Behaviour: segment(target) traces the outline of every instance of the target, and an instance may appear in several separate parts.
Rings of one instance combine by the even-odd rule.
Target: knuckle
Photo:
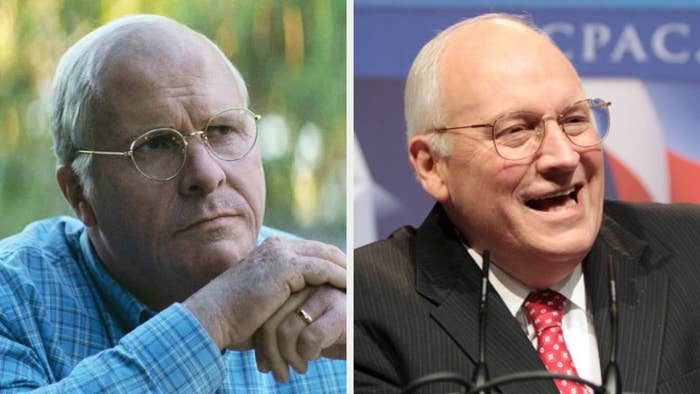
[[[324,244],[325,249],[324,254],[329,260],[336,262],[343,262],[343,265],[345,265],[346,259],[345,253],[337,246],[328,244]]]
[[[263,243],[263,244],[267,245],[271,247],[279,246],[283,241],[281,237],[277,236],[269,236],[271,237],[267,237]]]
[[[309,326],[300,334],[299,342],[302,348],[313,349],[313,353],[316,353],[316,349],[320,348],[323,341],[323,334],[320,330],[313,326]]]
[[[345,255],[343,251],[338,247],[334,245],[329,245],[329,251],[334,255],[340,258],[345,259]]]
[[[259,256],[262,262],[275,268],[272,269],[281,270],[288,269],[293,260],[296,256],[290,248],[288,244],[289,240],[277,236],[273,236],[265,239],[259,248]]]
[[[282,254],[286,249],[285,240],[282,238],[277,236],[273,236],[265,239],[265,241],[261,244],[261,248],[265,254],[272,255],[272,256]]]
[[[344,305],[346,300],[346,293],[340,290],[330,286],[324,286],[324,289],[326,292],[325,296],[329,299],[330,303],[337,305],[340,304]]]
[[[283,340],[286,338],[290,338],[294,335],[296,330],[291,324],[287,323],[284,323],[279,326],[277,334],[278,338],[278,341]]]

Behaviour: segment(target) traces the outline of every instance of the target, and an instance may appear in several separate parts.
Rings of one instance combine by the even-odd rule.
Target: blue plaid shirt
[[[94,255],[84,225],[79,221],[65,216],[32,223],[22,233],[0,241],[0,392],[23,391],[41,387],[43,392],[114,392],[133,393],[150,392],[173,393],[223,392],[228,393],[329,393],[346,392],[346,361],[322,359],[310,363],[307,374],[300,375],[291,370],[290,380],[284,384],[277,384],[270,374],[257,372],[253,351],[221,353],[196,319],[185,307],[177,303],[156,314],[128,293],[112,278]],[[279,231],[263,227],[258,242]]]

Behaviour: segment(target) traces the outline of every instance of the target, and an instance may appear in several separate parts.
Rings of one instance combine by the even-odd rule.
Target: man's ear
[[[447,201],[449,197],[449,191],[442,172],[439,167],[443,165],[444,161],[441,155],[433,149],[431,144],[427,136],[422,133],[413,137],[409,140],[408,147],[409,159],[419,181],[426,192],[437,201],[443,203]]]
[[[79,179],[70,166],[64,165],[58,165],[56,172],[56,176],[58,184],[64,196],[76,214],[87,227],[92,227],[97,223],[94,211],[89,201],[85,198],[82,185]]]

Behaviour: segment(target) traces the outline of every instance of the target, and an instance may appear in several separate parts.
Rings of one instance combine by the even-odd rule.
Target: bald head
[[[524,81],[551,71],[551,67],[558,67],[578,80],[576,73],[568,60],[546,35],[520,17],[503,14],[487,14],[455,24],[439,34],[422,48],[415,60],[408,75],[405,94],[405,111],[408,139],[414,136],[439,127],[452,126],[451,120],[458,113],[471,110],[476,104],[488,99],[490,93],[497,89],[519,89],[508,76],[513,76],[516,80]],[[436,133],[431,138],[436,150],[448,153],[447,141]]]
[[[51,124],[56,154],[60,165],[70,165],[85,185],[86,193],[90,194],[91,185],[89,171],[90,155],[75,156],[76,149],[94,146],[94,137],[90,131],[99,127],[100,116],[115,109],[107,104],[113,103],[115,98],[141,97],[166,74],[189,73],[186,68],[197,69],[203,73],[217,71],[231,73],[247,106],[248,94],[242,77],[216,45],[204,36],[179,23],[165,17],[152,15],[134,15],[115,20],[91,32],[69,48],[59,62],[54,80]]]
[[[528,109],[517,107],[533,93],[536,84],[544,83],[560,87],[570,85],[574,89],[579,87],[577,73],[563,54],[549,39],[520,22],[507,19],[495,18],[480,20],[457,29],[447,37],[438,68],[439,97],[445,121],[451,126],[453,120],[457,122],[473,119],[486,122],[493,121],[491,117],[505,112]],[[510,93],[511,98],[505,102],[496,102],[490,99],[495,91]],[[560,78],[559,83],[551,78]],[[491,101],[493,105],[483,105]]]
[[[214,58],[219,59],[221,64],[231,65],[214,44],[205,37],[180,24],[166,18],[150,16],[139,16],[129,23],[116,27],[103,47],[97,50],[97,61],[95,83],[99,85],[106,84],[109,90],[127,90],[130,84],[121,89],[115,89],[114,83],[121,83],[121,79],[137,78],[154,83],[163,76],[163,72],[171,74],[186,74],[189,70],[182,67],[188,67],[200,70],[205,74],[212,71],[212,62],[205,61]],[[132,18],[127,18],[127,23]]]

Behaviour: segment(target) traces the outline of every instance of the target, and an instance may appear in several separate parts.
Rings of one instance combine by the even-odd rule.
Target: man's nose
[[[543,130],[542,142],[536,158],[537,171],[541,173],[558,172],[569,172],[574,170],[580,161],[580,154],[568,137],[562,127],[556,120],[551,118],[543,120],[542,124]]]
[[[179,182],[179,187],[181,194],[188,195],[198,194],[205,195],[210,193],[225,182],[226,178],[226,174],[222,166],[222,162],[212,154],[202,138],[203,134],[200,132],[192,132],[187,135],[188,139],[186,159]]]

